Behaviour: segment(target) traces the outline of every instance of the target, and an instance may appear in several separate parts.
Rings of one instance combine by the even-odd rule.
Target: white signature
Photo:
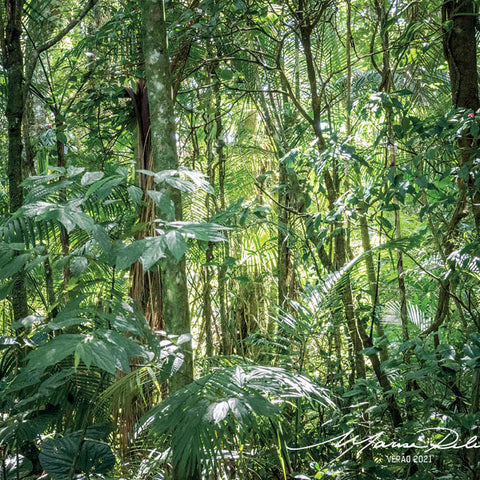
[[[286,447],[290,450],[295,451],[305,450],[328,444],[342,450],[340,458],[355,447],[361,447],[358,454],[370,447],[374,449],[400,448],[403,449],[422,449],[426,453],[435,450],[456,450],[465,448],[468,449],[480,449],[480,440],[477,436],[473,436],[467,439],[462,441],[459,434],[453,429],[438,427],[421,429],[417,432],[420,437],[425,437],[426,432],[434,432],[438,435],[443,435],[441,439],[436,440],[426,439],[417,441],[412,443],[399,441],[385,441],[381,439],[385,434],[384,430],[380,432],[362,439],[358,434],[354,434],[354,428],[341,435],[312,445],[301,447]]]

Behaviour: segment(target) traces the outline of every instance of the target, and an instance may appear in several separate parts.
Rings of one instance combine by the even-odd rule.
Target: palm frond
[[[184,478],[190,478],[200,467],[217,468],[224,449],[230,451],[238,449],[251,428],[260,432],[262,428],[270,429],[281,422],[283,405],[290,400],[304,398],[323,407],[333,409],[334,405],[327,390],[316,385],[308,378],[280,368],[256,366],[238,366],[217,370],[191,383],[155,407],[143,417],[138,430],[139,435],[148,430],[158,440],[167,438],[172,450],[172,460],[177,472]]]

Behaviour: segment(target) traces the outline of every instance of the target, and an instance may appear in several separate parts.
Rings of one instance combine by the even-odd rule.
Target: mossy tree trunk
[[[163,0],[143,0],[143,10],[144,46],[146,79],[149,91],[149,100],[153,162],[153,170],[158,171],[178,168],[171,76],[165,17],[165,8]],[[170,334],[179,335],[185,334],[190,335],[190,321],[185,263],[185,258],[177,262],[169,258],[162,270],[162,300],[166,331]],[[171,382],[170,387],[171,393],[193,381],[193,366],[191,341],[182,343],[181,349],[184,356],[184,362],[180,370],[176,373]],[[174,217],[164,219],[170,221],[182,219],[182,200],[180,192],[171,188],[164,189],[174,203]]]
[[[7,83],[6,94],[6,115],[8,126],[8,153],[7,170],[9,190],[9,200],[10,214],[15,212],[23,205],[23,189],[21,185],[23,178],[23,169],[22,154],[23,150],[22,133],[22,124],[24,112],[24,61],[22,47],[22,26],[23,0],[7,0],[6,5],[6,16],[5,47],[3,52]],[[28,315],[27,295],[25,283],[25,272],[19,272],[14,277],[14,286],[12,296],[12,304],[15,322]],[[23,238],[18,238],[19,242],[23,242]]]

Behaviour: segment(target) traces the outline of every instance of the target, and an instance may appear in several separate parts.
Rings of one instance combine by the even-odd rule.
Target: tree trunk
[[[23,148],[22,137],[22,125],[24,110],[24,61],[21,42],[22,26],[23,0],[8,0],[6,10],[7,14],[6,35],[6,57],[3,62],[7,73],[6,102],[6,114],[8,126],[8,151],[7,172],[9,188],[9,204],[11,215],[22,206],[24,198],[21,184],[23,180],[23,171],[22,152]],[[25,272],[19,272],[13,277],[14,285],[12,297],[12,304],[15,322],[20,320],[28,315],[27,294],[25,283]],[[23,241],[23,236],[19,233],[18,243]]]
[[[155,171],[178,168],[178,160],[176,144],[170,65],[169,61],[165,15],[165,9],[163,0],[143,0],[143,16],[145,67],[149,96],[153,161],[153,167]],[[165,261],[165,267],[162,271],[162,300],[166,331],[170,334],[179,335],[190,335],[190,321],[185,263],[185,258],[176,263],[172,258]],[[189,383],[193,380],[193,368],[192,347],[191,340],[181,344],[181,351],[184,357],[183,365],[171,380],[170,388],[172,392],[176,391]],[[169,195],[174,205],[174,217],[165,219],[166,221],[182,220],[182,199],[179,191],[171,188],[166,188],[164,192]]]
[[[281,310],[286,308],[286,303],[288,296],[288,279],[291,261],[290,256],[289,240],[290,212],[283,206],[288,206],[289,202],[288,181],[287,167],[284,160],[280,158],[279,163],[279,177],[278,200],[279,205],[277,234],[278,238],[277,246],[278,250],[277,262],[278,290],[278,304]]]
[[[311,36],[315,23],[305,14],[304,1],[300,1],[296,16],[298,24],[299,33],[307,67],[307,74],[310,86],[311,105],[313,120],[309,117],[304,115],[311,125],[317,139],[317,146],[320,151],[325,151],[326,143],[321,130],[321,99],[318,93],[318,87],[314,59],[312,51]],[[366,332],[365,327],[354,315],[352,294],[350,281],[346,280],[342,300],[347,324],[355,352],[357,375],[362,375],[365,371],[365,362],[360,351],[362,347],[368,348],[374,345]],[[399,427],[402,423],[401,411],[395,399],[391,392],[391,385],[385,373],[381,369],[378,354],[368,354],[377,379],[383,390],[388,409],[391,415],[393,427]],[[332,209],[338,196],[338,176],[335,171],[331,174],[328,169],[324,169],[324,180],[329,204]],[[345,235],[341,224],[341,228],[335,238],[335,247],[336,267],[343,265],[346,259],[346,252]],[[320,22],[322,11],[316,15],[316,22]]]
[[[224,211],[226,207],[225,190],[226,160],[225,149],[225,142],[223,136],[223,122],[221,112],[221,94],[219,88],[215,87],[216,129],[215,135],[216,139],[216,150],[218,165],[218,195],[221,211]],[[221,351],[223,355],[230,355],[232,352],[232,330],[227,305],[228,300],[226,292],[227,272],[227,267],[223,264],[219,267],[217,276],[219,299],[219,306],[221,333]],[[224,260],[230,256],[229,236],[227,231],[227,239],[223,246],[223,256]],[[217,50],[220,56],[219,49],[217,45]]]
[[[317,142],[317,146],[320,152],[324,151],[327,146],[321,130],[321,100],[318,90],[318,84],[314,58],[312,50],[311,37],[315,24],[305,14],[303,2],[300,2],[297,17],[299,25],[299,33],[307,68],[307,74],[310,87],[311,107],[313,119],[311,123]],[[365,378],[366,370],[364,356],[360,353],[363,348],[361,330],[365,329],[355,317],[350,279],[347,279],[343,288],[342,299],[346,321],[354,351],[356,378]],[[338,220],[337,233],[334,240],[335,248],[335,257],[334,268],[338,270],[346,263],[346,248],[345,235],[342,218]],[[330,209],[333,209],[339,193],[339,181],[335,166],[333,176],[328,169],[324,169],[324,180]]]
[[[165,329],[162,304],[161,273],[158,266],[148,272],[144,272],[141,262],[136,262],[130,269],[131,284],[130,295],[139,309],[143,312],[152,330],[157,331]],[[137,132],[136,167],[139,169],[152,170],[151,122],[148,101],[148,92],[144,78],[137,80],[136,93],[130,87],[125,90],[133,102],[137,121]],[[152,177],[140,173],[138,177],[138,183],[143,192],[142,203],[138,213],[140,223],[145,225],[145,228],[138,232],[135,237],[137,240],[154,235],[154,229],[152,223],[155,218],[155,205],[147,192],[154,189],[154,183]]]
[[[442,11],[442,20],[444,24],[443,44],[445,57],[448,63],[451,83],[451,91],[452,103],[455,108],[471,109],[475,112],[480,108],[477,67],[476,28],[477,14],[475,3],[471,0],[451,0],[443,2]],[[448,229],[448,236],[452,236],[459,222],[466,214],[467,193],[469,189],[473,198],[472,209],[478,233],[480,229],[480,206],[478,189],[473,189],[473,177],[467,184],[463,179],[458,178],[459,199]],[[478,142],[466,133],[460,137],[458,142],[460,153],[459,165],[471,164],[473,149]],[[450,251],[446,251],[447,255],[451,253],[451,247],[447,246]]]
[[[65,137],[65,123],[62,115],[56,107],[53,111],[55,119],[57,162],[58,167],[65,168],[66,170],[65,144],[63,140]],[[70,249],[70,243],[69,234],[62,224],[60,227],[60,238],[62,253],[65,258],[69,255]],[[69,299],[68,285],[71,275],[70,262],[68,261],[64,264],[63,275],[65,302],[68,303]],[[62,202],[66,202],[66,190],[62,189],[60,192],[60,199]]]
[[[480,106],[478,86],[476,29],[478,13],[474,0],[451,0],[443,2],[442,9],[442,19],[444,27],[443,45],[445,57],[448,63],[451,83],[452,105],[457,108],[471,109],[476,113]],[[468,194],[472,197],[472,210],[477,230],[477,236],[480,237],[480,192],[473,184],[474,178],[470,175],[470,180],[466,182],[458,177],[457,184],[459,192],[457,204],[447,229],[444,241],[446,258],[452,253],[453,249],[452,239],[460,221],[466,214]],[[472,168],[472,157],[478,141],[472,138],[469,133],[465,133],[458,139],[459,153],[459,166],[468,165]],[[448,279],[446,285],[440,289],[436,318],[433,323],[435,335],[448,312],[450,291],[455,289]],[[473,374],[470,414],[475,415],[479,409],[480,375],[477,368]],[[471,480],[479,480],[480,472],[478,468],[479,454],[478,450],[472,450],[470,454]]]
[[[290,246],[291,240],[291,213],[288,211],[291,206],[292,195],[291,174],[289,174],[284,156],[288,153],[289,147],[285,132],[288,127],[289,122],[279,116],[278,119],[278,125],[273,125],[272,116],[268,109],[267,104],[262,91],[260,102],[264,104],[264,118],[276,149],[278,164],[279,175],[278,202],[279,206],[277,232],[278,239],[277,244],[277,266],[278,288],[278,305],[281,310],[287,308],[287,301],[290,295],[289,288],[290,278],[293,274],[292,267],[292,254]],[[288,97],[283,95],[283,106],[282,110],[285,110]],[[296,44],[296,52],[298,51],[298,41]],[[298,60],[298,54],[296,53],[296,60]],[[257,88],[260,90],[260,84]]]
[[[213,356],[213,333],[212,324],[213,320],[212,297],[212,281],[213,277],[211,264],[214,259],[214,243],[209,241],[205,255],[205,264],[203,268],[203,323],[205,330],[205,352],[207,357]],[[215,179],[214,143],[215,139],[215,135],[214,131],[215,125],[214,121],[218,114],[217,108],[214,105],[214,89],[210,86],[205,93],[207,102],[207,108],[204,117],[205,126],[204,126],[206,149],[206,157],[207,163],[206,167],[208,180],[211,186],[214,187]],[[212,75],[216,67],[216,62],[211,62],[205,67],[206,81],[207,85],[211,85],[213,80]],[[209,222],[212,214],[211,197],[207,194],[205,197],[205,206]],[[214,56],[211,43],[207,42],[207,49],[208,57],[211,58]],[[211,112],[213,112],[214,117],[212,118]],[[218,89],[218,81],[216,84]]]
[[[452,103],[455,108],[478,110],[480,106],[478,84],[475,31],[477,18],[475,3],[470,0],[465,1],[452,0],[443,2],[442,9],[442,19],[444,27],[443,43],[444,55],[448,64],[451,83],[451,91]],[[445,259],[454,251],[453,240],[460,220],[467,215],[467,200],[470,192],[472,199],[472,211],[477,229],[477,235],[480,236],[480,195],[478,189],[474,189],[473,180],[471,175],[471,181],[467,182],[460,178],[457,179],[458,195],[457,204],[447,227],[443,241]],[[423,334],[435,333],[435,343],[438,343],[438,330],[448,314],[450,293],[453,287],[449,277],[441,287],[438,295],[437,308],[433,323]],[[467,165],[472,166],[472,155],[478,142],[466,132],[458,139],[459,155],[459,166]]]

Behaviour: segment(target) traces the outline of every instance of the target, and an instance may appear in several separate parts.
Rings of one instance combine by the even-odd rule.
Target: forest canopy
[[[0,478],[4,480],[178,480],[403,479],[480,480],[480,177],[480,106],[478,80],[479,1],[469,0],[177,0],[3,0],[0,5]]]

